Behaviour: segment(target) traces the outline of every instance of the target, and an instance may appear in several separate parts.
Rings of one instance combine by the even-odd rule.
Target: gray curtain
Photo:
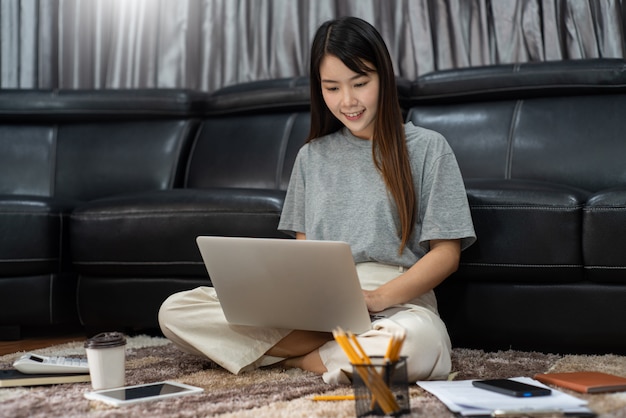
[[[359,16],[374,24],[381,32],[392,54],[397,75],[410,79],[434,70],[504,63],[608,57],[624,57],[625,10],[621,0],[0,0],[0,88],[86,89],[95,88],[185,88],[210,91],[232,84],[263,79],[308,75],[309,45],[315,29],[325,20],[343,15]]]

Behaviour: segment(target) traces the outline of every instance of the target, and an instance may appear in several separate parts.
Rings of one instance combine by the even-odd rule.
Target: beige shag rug
[[[128,337],[126,383],[130,385],[167,380],[174,380],[204,388],[204,393],[117,408],[83,398],[83,394],[91,389],[89,383],[80,383],[49,386],[11,388],[0,388],[0,417],[116,417],[145,416],[153,418],[164,417],[276,418],[319,417],[355,417],[354,401],[314,402],[311,397],[317,394],[352,394],[350,386],[331,386],[324,383],[319,376],[298,370],[284,370],[280,368],[270,368],[234,376],[211,362],[183,353],[163,338],[143,336]],[[613,355],[594,356],[549,354],[516,351],[484,352],[479,350],[453,349],[453,378],[457,380],[480,378],[500,378],[533,375],[540,372],[560,372],[584,370],[598,370],[626,377],[626,357]],[[413,384],[410,388],[411,417],[448,418],[455,417],[437,398]],[[606,394],[586,395],[565,391],[568,393],[588,400],[590,408],[603,418],[626,418],[626,392]],[[34,351],[43,355],[84,356],[83,342],[75,342]],[[23,353],[0,356],[0,369],[10,368],[13,361]]]

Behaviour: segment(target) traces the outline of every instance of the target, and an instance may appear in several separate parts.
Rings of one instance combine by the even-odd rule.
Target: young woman
[[[378,315],[370,330],[357,337],[368,355],[384,355],[391,336],[401,330],[407,335],[401,355],[406,356],[410,381],[445,378],[450,371],[450,342],[445,325],[439,317],[433,289],[457,269],[461,250],[476,240],[462,178],[452,150],[440,134],[403,122],[391,59],[383,39],[373,26],[358,18],[346,17],[324,23],[316,32],[311,49],[311,128],[307,141],[298,154],[287,193],[279,228],[295,235],[297,239],[335,240],[348,242],[351,246],[368,309]],[[329,333],[228,326],[212,288],[202,287],[174,295],[164,302],[159,317],[163,333],[184,349],[210,358],[233,373],[281,362],[286,367],[295,367],[319,373],[329,383],[348,382],[352,368],[346,355]]]

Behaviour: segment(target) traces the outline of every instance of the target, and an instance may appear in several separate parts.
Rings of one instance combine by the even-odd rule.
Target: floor
[[[82,341],[86,339],[85,334],[79,330],[61,330],[53,332],[37,331],[36,330],[25,333],[20,340],[0,341],[0,356],[13,353],[20,351],[27,351],[34,350],[68,342],[78,341]]]

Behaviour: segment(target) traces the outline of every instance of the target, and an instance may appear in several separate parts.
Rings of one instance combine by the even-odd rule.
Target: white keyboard
[[[75,358],[59,357],[55,356],[49,357],[31,353],[27,353],[13,363],[13,367],[19,371],[26,374],[44,374],[67,373],[89,373],[89,366],[86,358]]]

